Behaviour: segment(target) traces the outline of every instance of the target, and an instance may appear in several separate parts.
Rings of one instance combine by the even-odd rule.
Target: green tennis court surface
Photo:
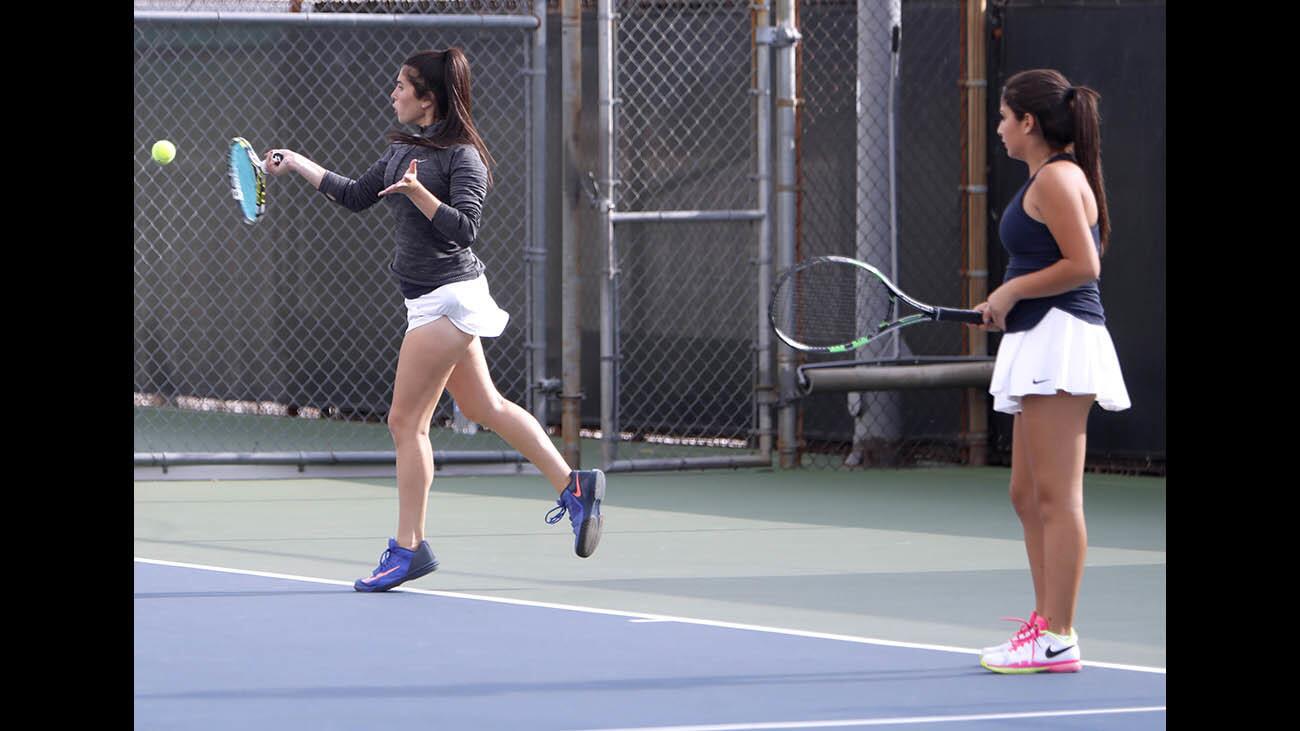
[[[1002,640],[1016,628],[1001,616],[1026,616],[1032,607],[1032,592],[1019,525],[1007,498],[1008,471],[999,467],[856,472],[775,472],[762,470],[610,475],[603,543],[592,559],[576,559],[567,525],[547,526],[542,520],[555,495],[540,477],[438,477],[430,494],[427,535],[442,564],[438,572],[413,582],[410,587],[975,649]],[[396,493],[392,478],[135,482],[135,553],[136,557],[348,581],[369,573],[396,525]],[[1085,661],[1165,668],[1165,479],[1087,474],[1084,479],[1089,545],[1076,622]]]

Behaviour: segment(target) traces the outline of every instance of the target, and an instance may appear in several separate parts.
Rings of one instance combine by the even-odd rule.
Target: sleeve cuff
[[[318,191],[322,193],[332,201],[337,201],[349,182],[347,178],[330,171],[326,171],[321,181]]]

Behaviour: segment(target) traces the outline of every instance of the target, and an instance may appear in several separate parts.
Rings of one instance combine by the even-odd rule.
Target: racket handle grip
[[[935,319],[939,321],[957,321],[975,324],[983,324],[983,313],[974,310],[956,309],[936,307],[936,314]]]

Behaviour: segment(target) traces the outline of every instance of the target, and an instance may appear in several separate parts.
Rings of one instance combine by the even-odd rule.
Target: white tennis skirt
[[[994,410],[1015,415],[1021,411],[1021,398],[1027,395],[1055,395],[1059,390],[1075,395],[1095,394],[1098,405],[1109,411],[1125,410],[1131,406],[1112,339],[1104,325],[1089,323],[1058,308],[1052,308],[1037,325],[1027,331],[1004,334],[999,345],[989,391],[994,398]]]
[[[475,279],[444,285],[416,299],[405,299],[408,315],[407,332],[446,316],[457,328],[466,333],[483,337],[496,337],[502,333],[509,319],[509,314],[500,308],[490,295],[486,277],[481,275]]]

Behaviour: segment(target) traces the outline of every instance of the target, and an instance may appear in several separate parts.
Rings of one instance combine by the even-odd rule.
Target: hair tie
[[[1067,103],[1071,102],[1076,96],[1076,87],[1070,86],[1066,91],[1064,97],[1064,101]]]

